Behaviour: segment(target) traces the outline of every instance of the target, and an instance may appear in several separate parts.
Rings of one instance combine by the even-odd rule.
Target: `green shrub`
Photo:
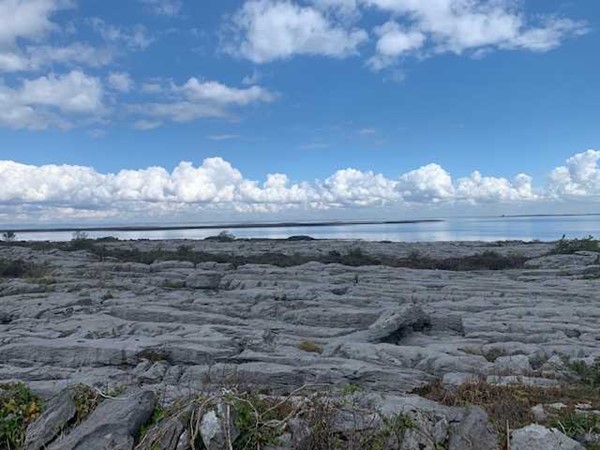
[[[594,237],[590,235],[584,238],[580,239],[567,239],[564,234],[561,239],[557,242],[554,248],[551,253],[556,254],[572,254],[579,251],[593,251],[597,252],[600,251],[600,240],[594,239]]]
[[[16,240],[16,233],[12,231],[6,231],[2,233],[2,239],[6,242],[12,242]]]
[[[0,384],[0,448],[12,450],[22,448],[24,441],[27,426],[35,420],[41,412],[42,406],[41,400],[36,396],[22,383]]]

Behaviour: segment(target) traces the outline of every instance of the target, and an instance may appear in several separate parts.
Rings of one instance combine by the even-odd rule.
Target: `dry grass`
[[[544,388],[519,384],[512,384],[504,386],[490,384],[481,379],[472,383],[467,383],[453,389],[448,388],[438,381],[416,390],[417,394],[448,406],[459,406],[463,407],[474,405],[482,407],[488,414],[502,440],[500,448],[505,448],[506,444],[507,427],[512,430],[537,422],[531,410],[535,406],[541,404],[564,403],[566,407],[559,410],[551,410],[547,417],[541,424],[556,427],[563,430],[566,435],[575,436],[575,430],[581,430],[585,415],[575,416],[575,406],[582,403],[589,404],[592,409],[600,409],[600,390],[585,384],[579,384],[548,388]],[[600,428],[600,423],[594,422],[596,427]]]
[[[298,348],[303,351],[307,352],[318,353],[322,353],[322,349],[318,344],[313,341],[308,340],[304,340],[299,343]]]

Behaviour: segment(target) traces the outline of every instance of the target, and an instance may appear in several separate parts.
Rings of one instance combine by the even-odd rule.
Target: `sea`
[[[354,224],[350,225],[338,224],[319,226],[292,226],[233,228],[216,226],[212,229],[158,229],[154,230],[122,231],[107,230],[86,232],[90,238],[98,238],[110,236],[123,240],[134,239],[203,239],[217,234],[222,231],[229,231],[239,238],[258,238],[283,239],[297,235],[306,235],[320,239],[358,239],[372,241],[434,242],[439,241],[496,241],[500,240],[551,241],[559,239],[564,235],[569,238],[581,238],[591,235],[600,238],[600,214],[594,215],[484,217],[471,217],[451,218],[433,221],[398,223]],[[73,239],[73,231],[61,231],[41,230],[34,232],[17,231],[17,239],[22,240],[55,241],[67,241]]]

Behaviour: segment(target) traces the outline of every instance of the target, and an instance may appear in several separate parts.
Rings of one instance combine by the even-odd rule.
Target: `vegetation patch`
[[[26,429],[28,425],[38,418],[42,409],[42,401],[36,396],[22,383],[10,383],[6,384],[0,384],[0,448],[11,449],[17,449],[22,448],[24,442]]]
[[[98,405],[102,402],[103,398],[98,391],[86,385],[79,384],[72,387],[73,399],[76,409],[76,415],[75,422],[76,424],[81,423],[84,419],[88,417],[90,413],[94,411]]]
[[[24,278],[45,279],[52,280],[48,278],[49,268],[46,264],[37,264],[25,261],[21,259],[16,259],[12,260],[8,259],[0,259],[0,278]]]
[[[505,439],[507,432],[507,427],[512,430],[537,422],[531,408],[537,405],[546,405],[560,402],[566,406],[561,409],[548,408],[548,415],[543,421],[537,421],[546,426],[553,426],[560,429],[571,437],[576,437],[582,427],[578,427],[574,419],[581,420],[581,425],[587,424],[583,418],[577,418],[576,405],[587,404],[592,409],[600,409],[600,390],[585,384],[577,384],[546,388],[525,385],[517,383],[503,386],[490,384],[482,380],[470,383],[466,383],[456,388],[447,388],[439,380],[416,390],[415,393],[445,405],[466,407],[472,405],[481,407],[488,413],[491,422],[496,428],[501,439]],[[593,423],[594,427],[598,425],[597,421]],[[561,422],[564,426],[556,426]]]
[[[600,252],[600,240],[596,239],[591,235],[584,238],[578,239],[567,239],[564,234],[561,239],[557,242],[555,246],[551,252],[553,254],[571,254],[575,253],[579,251],[589,251]]]

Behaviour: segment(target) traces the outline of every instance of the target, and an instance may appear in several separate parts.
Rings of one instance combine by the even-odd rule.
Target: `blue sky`
[[[600,3],[593,1],[515,0],[237,0],[132,0],[125,2],[90,0],[0,0],[0,161],[0,221],[32,222],[196,219],[208,211],[225,218],[300,216],[305,217],[450,215],[462,212],[597,212],[600,193],[599,144],[600,120]],[[160,173],[143,169],[158,166]]]

